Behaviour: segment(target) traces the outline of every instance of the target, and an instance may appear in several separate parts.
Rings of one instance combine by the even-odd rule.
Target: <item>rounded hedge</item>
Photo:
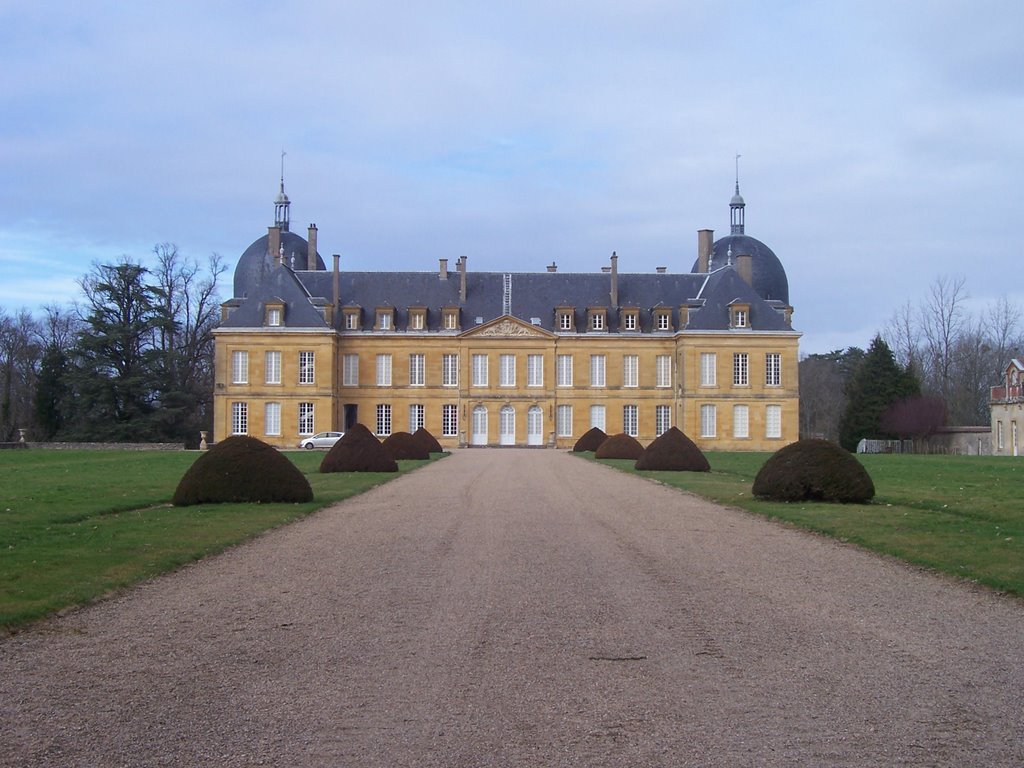
[[[710,471],[710,466],[708,460],[694,442],[674,425],[648,445],[636,462],[635,470],[682,471]]]
[[[609,437],[599,446],[595,453],[595,458],[608,459],[638,459],[642,454],[645,447],[634,438],[624,433],[620,433]]]
[[[608,435],[604,431],[597,427],[593,427],[585,433],[578,439],[573,448],[573,452],[596,452],[603,442],[608,439]]]
[[[410,459],[429,459],[429,451],[410,433],[402,431],[392,433],[383,442],[383,447],[395,460]]]
[[[343,437],[331,447],[321,462],[320,473],[341,472],[398,472],[398,467],[396,461],[383,446],[379,440],[363,425],[358,423],[347,429]]]
[[[823,501],[847,503],[864,503],[873,498],[875,491],[873,483],[866,470],[854,456],[834,442],[821,439],[804,439],[784,447],[768,459],[757,474],[753,486],[754,496],[779,501]]]
[[[308,481],[301,471],[275,448],[255,438],[247,436],[231,436],[217,443],[197,459],[181,478],[172,499],[173,505],[184,506],[207,503],[250,502],[305,502],[313,500],[313,492]]]
[[[426,449],[427,453],[443,453],[444,449],[434,436],[429,431],[422,427],[420,427],[413,433],[413,437]]]

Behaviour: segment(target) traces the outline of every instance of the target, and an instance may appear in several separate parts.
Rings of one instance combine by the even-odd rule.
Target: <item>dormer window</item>
[[[657,331],[672,331],[671,318],[671,310],[662,308],[654,310],[654,329]]]
[[[745,304],[733,304],[730,309],[730,324],[732,328],[737,329],[749,328],[749,305]]]
[[[460,326],[460,311],[458,307],[444,307],[442,310],[442,323],[445,330],[459,330]]]
[[[419,331],[424,330],[426,326],[426,308],[418,307],[410,307],[408,311],[408,330]]]
[[[556,326],[559,331],[570,332],[574,330],[574,309],[571,307],[558,307],[556,310]]]
[[[634,332],[639,329],[638,310],[623,310],[622,317],[622,327],[624,331],[629,331]]]
[[[588,327],[590,331],[603,331],[607,329],[606,315],[607,311],[605,308],[588,308]]]
[[[393,323],[394,312],[393,308],[378,308],[376,311],[376,321],[374,330],[383,331],[392,331],[394,326]]]
[[[265,325],[269,327],[278,327],[282,325],[283,311],[283,304],[276,303],[274,304],[268,304],[265,308]]]
[[[359,307],[346,307],[342,310],[344,317],[344,329],[350,331],[356,331],[360,330],[361,324],[361,311]]]
[[[685,329],[688,324],[689,307],[685,306],[680,306],[678,320],[680,329]]]

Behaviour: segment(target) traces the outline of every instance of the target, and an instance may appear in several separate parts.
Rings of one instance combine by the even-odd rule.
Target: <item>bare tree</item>
[[[921,329],[924,345],[924,356],[921,374],[928,389],[938,394],[949,404],[954,384],[955,352],[958,338],[964,329],[966,309],[964,303],[968,297],[965,288],[965,277],[939,276],[931,285],[924,304],[921,309]]]
[[[17,437],[19,428],[32,428],[34,424],[34,395],[42,349],[39,340],[39,326],[27,310],[23,309],[13,316],[0,309],[0,441],[9,442]]]
[[[921,367],[920,362],[921,334],[919,315],[909,299],[894,312],[882,335],[884,339],[892,351],[898,363],[905,368],[919,371]]]

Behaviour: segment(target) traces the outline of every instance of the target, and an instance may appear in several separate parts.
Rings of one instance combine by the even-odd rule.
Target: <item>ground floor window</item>
[[[706,404],[701,406],[701,437],[712,438],[716,436],[717,408],[714,404]]]
[[[997,421],[996,427],[997,441],[997,449],[1001,452],[1004,448],[1003,425],[1001,421]]]
[[[655,430],[656,436],[660,436],[670,429],[671,425],[671,406],[667,405],[657,405],[655,409]]]
[[[390,436],[392,429],[392,408],[390,404],[378,404],[376,408],[376,434],[379,436]]]
[[[232,434],[240,435],[244,435],[248,433],[247,412],[247,402],[232,402]]]
[[[625,434],[635,437],[638,435],[638,405],[623,405],[623,430]]]
[[[561,437],[571,437],[573,433],[573,409],[572,405],[557,405],[557,434]]]
[[[747,405],[733,405],[733,438],[749,438],[749,409]]]
[[[453,404],[446,404],[442,406],[442,435],[450,437],[458,435],[458,406]]]
[[[265,404],[265,434],[269,436],[279,436],[281,433],[281,414],[280,403],[276,402],[269,402]]]
[[[312,435],[315,431],[314,408],[314,404],[310,402],[299,402],[299,421],[298,426],[300,435]]]
[[[596,427],[606,432],[605,405],[592,405],[590,408],[590,428]]]
[[[414,434],[419,428],[424,428],[425,420],[425,409],[423,404],[411,404],[409,407],[409,432]]]
[[[782,431],[781,405],[768,405],[766,408],[766,438],[782,438]]]

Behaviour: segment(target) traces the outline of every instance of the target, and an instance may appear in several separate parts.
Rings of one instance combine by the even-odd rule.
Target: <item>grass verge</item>
[[[321,451],[297,451],[286,454],[308,478],[314,490],[314,501],[302,504],[217,504],[173,508],[169,501],[182,475],[199,454],[191,452],[41,451],[5,451],[0,454],[0,627],[13,628],[70,606],[85,604],[111,592],[200,559],[399,476],[394,473],[318,473]],[[425,461],[399,461],[400,474],[429,462]]]
[[[773,519],[779,520],[912,563],[974,581],[1017,595],[1024,595],[1024,513],[1018,496],[1024,480],[1024,462],[1005,457],[898,455],[858,455],[874,481],[877,497],[867,505],[768,502],[752,497],[751,489],[755,475],[771,453],[706,453],[713,471],[705,473],[669,472],[636,472],[630,460],[605,460],[601,463],[655,479],[715,501]]]

